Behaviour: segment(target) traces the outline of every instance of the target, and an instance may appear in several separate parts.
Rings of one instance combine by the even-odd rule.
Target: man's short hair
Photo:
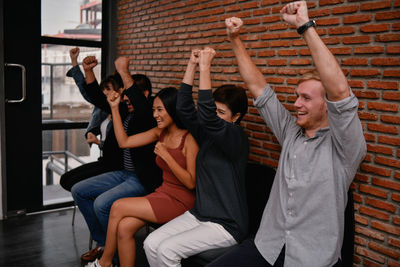
[[[321,81],[321,79],[319,73],[316,69],[313,69],[309,71],[304,73],[301,77],[298,82],[298,85],[303,82],[307,81],[308,80],[315,79],[313,80]]]

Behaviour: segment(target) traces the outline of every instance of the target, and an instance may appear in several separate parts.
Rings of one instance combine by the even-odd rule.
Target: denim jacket
[[[100,134],[100,126],[102,122],[106,119],[108,115],[107,112],[106,112],[95,106],[92,113],[88,126],[86,130],[85,137],[87,137],[88,132],[91,132],[96,135]],[[85,82],[85,78],[81,70],[78,65],[77,65],[73,67],[66,73],[67,77],[72,77],[78,87],[80,92],[85,100],[94,105],[94,104],[87,94],[83,87],[83,85]],[[107,126],[106,134],[108,134],[111,128],[112,122],[111,120]],[[101,149],[103,145],[101,142],[100,146],[100,150]]]

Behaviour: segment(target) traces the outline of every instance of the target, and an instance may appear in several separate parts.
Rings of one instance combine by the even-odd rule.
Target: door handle
[[[8,103],[19,103],[23,102],[26,98],[26,70],[24,66],[20,64],[10,63],[5,63],[5,67],[17,67],[21,69],[22,79],[22,98],[20,99],[14,100],[10,100],[6,99],[5,102]]]

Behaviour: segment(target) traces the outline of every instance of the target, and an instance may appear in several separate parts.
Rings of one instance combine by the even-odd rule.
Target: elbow
[[[127,142],[118,142],[119,147],[123,149],[128,148],[130,147],[128,145]]]
[[[189,190],[194,190],[195,188],[195,179],[190,179],[190,180],[187,185],[186,185]]]

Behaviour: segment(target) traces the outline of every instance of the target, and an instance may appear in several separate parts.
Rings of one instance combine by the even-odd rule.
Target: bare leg
[[[120,221],[118,228],[118,250],[121,267],[127,266],[131,267],[135,265],[136,251],[136,244],[135,240],[134,235],[141,227],[145,225],[145,221],[132,217],[126,217]]]
[[[105,247],[104,252],[102,256],[99,261],[100,265],[104,267],[111,266],[113,257],[117,249],[117,243],[118,241],[117,236],[118,226],[121,220],[126,217],[134,217],[145,222],[149,221],[152,222],[156,222],[156,218],[149,202],[146,198],[142,197],[137,197],[133,198],[126,198],[120,199],[114,202],[111,209],[110,213]]]

